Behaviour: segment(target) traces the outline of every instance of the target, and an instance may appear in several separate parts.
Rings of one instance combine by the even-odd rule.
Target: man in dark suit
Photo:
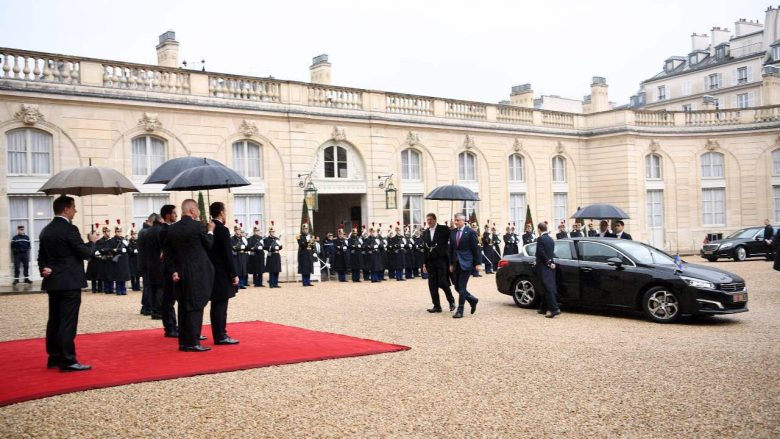
[[[771,244],[774,234],[774,229],[769,219],[765,219],[764,222],[765,226],[764,231],[764,240],[767,246],[766,253],[766,260],[773,260],[773,250]]]
[[[588,224],[587,236],[590,237],[594,237],[598,236],[598,232],[596,231],[592,222]]]
[[[174,271],[171,279],[178,284],[175,290],[178,295],[179,333],[179,350],[190,352],[203,352],[211,349],[200,345],[200,335],[204,308],[210,299],[214,282],[214,269],[207,252],[213,246],[213,234],[214,224],[210,222],[205,227],[199,220],[199,209],[195,200],[189,199],[183,202],[181,207],[182,215],[181,220],[169,227],[165,241],[164,253],[171,255]]]
[[[450,288],[450,281],[448,272],[449,262],[448,256],[450,231],[447,226],[438,224],[436,214],[430,213],[425,216],[428,229],[422,233],[421,239],[422,239],[425,251],[425,257],[423,267],[423,273],[428,273],[428,285],[433,305],[433,308],[426,310],[431,313],[438,313],[442,312],[439,293],[439,287],[443,290],[449,304],[450,313],[455,310],[455,300]]]
[[[160,297],[159,310],[159,315],[162,321],[165,337],[178,338],[179,333],[175,308],[175,300],[174,285],[172,279],[172,274],[174,270],[171,256],[165,253],[165,241],[167,236],[168,228],[177,221],[178,214],[174,205],[167,204],[161,207],[160,216],[162,220],[162,225],[159,229],[158,240],[159,238],[159,246],[162,256],[162,280],[161,289],[162,293]]]
[[[625,232],[624,229],[624,222],[621,220],[617,220],[614,224],[614,232],[615,238],[620,239],[632,240],[632,239],[631,235]]]
[[[581,227],[580,223],[576,222],[573,225],[573,230],[570,232],[569,237],[572,238],[583,237],[583,234],[580,228]]]
[[[470,294],[467,289],[468,280],[471,274],[472,270],[479,272],[481,268],[480,257],[480,250],[478,244],[478,237],[475,231],[465,225],[466,219],[465,215],[461,213],[456,213],[454,221],[455,225],[455,229],[451,231],[449,248],[450,268],[450,272],[454,274],[454,278],[456,282],[456,288],[459,294],[458,307],[456,312],[452,318],[463,318],[464,303],[468,301],[471,307],[471,313],[475,313],[478,298]]]
[[[47,367],[51,368],[58,367],[61,371],[70,372],[89,370],[92,366],[81,364],[76,359],[75,340],[81,297],[81,289],[87,286],[83,261],[94,253],[97,234],[89,233],[89,244],[82,242],[78,228],[70,223],[77,212],[73,198],[63,195],[54,200],[53,205],[54,219],[41,231],[38,258],[38,265],[43,279],[41,288],[47,292],[49,303],[49,313],[46,334],[46,348],[48,355]]]
[[[555,273],[556,266],[554,262],[554,242],[547,232],[547,224],[542,222],[538,224],[539,237],[536,242],[536,260],[535,269],[542,283],[544,291],[541,297],[540,313],[545,313],[545,317],[552,318],[561,313],[557,303],[557,291]]]
[[[599,230],[597,234],[598,237],[610,238],[614,238],[616,237],[614,233],[612,233],[609,229],[609,225],[608,221],[604,220],[600,220]]]
[[[213,338],[216,345],[229,345],[238,344],[240,341],[230,338],[227,334],[226,329],[228,302],[230,298],[235,297],[239,279],[232,252],[231,237],[228,229],[224,224],[226,219],[225,206],[222,202],[211,203],[209,210],[214,226],[214,240],[213,245],[208,254],[214,268],[214,280],[211,298],[211,305],[210,314]]]

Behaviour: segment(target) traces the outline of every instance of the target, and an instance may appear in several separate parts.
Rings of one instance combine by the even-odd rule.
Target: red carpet
[[[257,321],[227,324],[230,336],[240,340],[240,344],[232,346],[213,346],[209,327],[204,326],[203,334],[210,338],[202,344],[213,348],[210,352],[200,353],[179,352],[177,339],[162,337],[162,329],[125,331],[77,335],[76,347],[79,360],[94,367],[92,371],[63,373],[56,369],[46,369],[45,339],[18,340],[0,343],[0,376],[4,377],[0,386],[0,406],[65,393],[150,381],[160,380],[302,362],[368,355],[406,350],[408,347],[336,334],[313,331],[295,327]]]

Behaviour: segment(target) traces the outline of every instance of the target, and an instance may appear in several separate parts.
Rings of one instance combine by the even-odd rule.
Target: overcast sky
[[[552,94],[579,99],[588,94],[591,76],[606,76],[612,101],[623,104],[638,90],[639,82],[660,71],[665,57],[690,53],[690,33],[709,31],[713,25],[734,29],[734,21],[740,18],[763,20],[768,1],[747,0],[575,1],[452,1],[291,1],[102,1],[0,0],[0,46],[141,63],[155,64],[158,35],[173,29],[180,44],[180,59],[190,63],[205,58],[207,70],[230,73],[307,81],[313,55],[329,54],[334,85],[491,102],[507,99],[512,85],[531,83],[536,95]]]

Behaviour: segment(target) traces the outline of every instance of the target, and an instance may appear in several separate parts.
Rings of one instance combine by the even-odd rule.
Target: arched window
[[[402,151],[401,154],[401,162],[402,180],[406,180],[417,181],[421,180],[421,156],[419,152],[410,148]]]
[[[262,178],[262,154],[260,145],[251,141],[246,140],[242,140],[233,143],[232,147],[233,155],[233,170],[245,177],[250,178]]]
[[[146,176],[150,174],[166,160],[166,142],[162,139],[152,136],[145,135],[137,137],[132,140],[132,172],[134,176]]]
[[[701,157],[701,174],[702,178],[725,178],[724,165],[724,155],[716,152],[703,153]]]
[[[512,181],[520,182],[524,181],[524,159],[521,155],[517,154],[510,155],[508,160],[509,174],[509,180]]]
[[[646,180],[660,180],[662,177],[662,157],[657,154],[649,154],[645,157],[646,173]]]
[[[555,156],[552,160],[552,181],[557,183],[566,182],[566,159],[561,156]]]
[[[20,128],[6,132],[7,142],[7,149],[8,175],[47,175],[51,173],[51,164],[52,136],[48,133],[40,130],[29,128]]]
[[[345,148],[337,145],[333,145],[325,148],[324,153],[324,174],[325,178],[348,178],[347,152]]]
[[[780,149],[779,149],[772,152],[772,156],[773,168],[772,175],[775,176],[780,176]]]
[[[463,152],[459,154],[459,180],[464,181],[476,181],[476,158],[474,154],[467,152]]]

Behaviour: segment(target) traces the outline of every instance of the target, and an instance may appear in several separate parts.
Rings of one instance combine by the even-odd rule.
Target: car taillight
[[[505,259],[501,259],[498,263],[496,268],[500,269],[505,267],[509,265],[509,261]]]

